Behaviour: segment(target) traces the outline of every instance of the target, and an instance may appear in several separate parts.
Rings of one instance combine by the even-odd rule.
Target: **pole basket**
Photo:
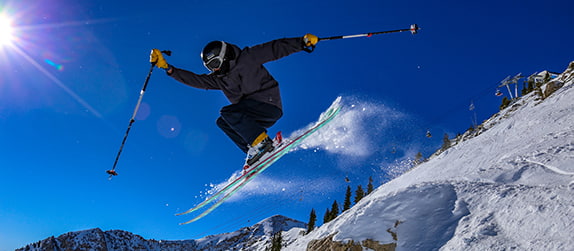
[[[420,29],[417,24],[413,24],[410,26],[410,30],[412,34],[417,34],[418,30]]]
[[[105,172],[111,176],[109,177],[113,176],[117,176],[118,175],[116,171],[114,170],[108,170]]]

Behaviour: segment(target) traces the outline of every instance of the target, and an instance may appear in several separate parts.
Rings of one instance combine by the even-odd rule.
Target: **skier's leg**
[[[244,141],[244,139],[232,128],[229,125],[222,117],[219,117],[216,122],[216,123],[221,130],[245,153],[247,153],[248,149],[248,143]]]
[[[248,104],[249,108],[247,112],[249,118],[254,119],[259,126],[264,128],[268,128],[272,126],[281,118],[283,114],[282,110],[275,106],[267,103],[251,100],[245,100]]]
[[[243,100],[238,103],[226,106],[221,109],[221,117],[232,130],[246,142],[251,143],[268,128],[272,126],[282,115],[282,110],[273,105],[253,100]]]

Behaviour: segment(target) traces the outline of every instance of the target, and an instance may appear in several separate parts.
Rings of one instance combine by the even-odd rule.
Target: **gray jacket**
[[[247,47],[241,50],[236,45],[230,45],[235,51],[236,59],[230,61],[230,67],[228,72],[222,75],[218,75],[214,73],[208,74],[196,74],[192,72],[173,67],[173,71],[170,76],[182,83],[197,88],[206,89],[221,90],[231,103],[235,104],[244,99],[251,99],[271,104],[276,106],[282,109],[281,98],[278,83],[270,74],[263,65],[264,63],[276,60],[304,49],[303,41],[301,37],[289,38],[279,39],[251,47]]]

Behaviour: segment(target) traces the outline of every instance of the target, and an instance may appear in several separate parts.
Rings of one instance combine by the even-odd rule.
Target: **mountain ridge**
[[[304,229],[307,224],[281,215],[274,215],[259,222],[250,227],[244,227],[234,232],[208,236],[195,240],[162,240],[146,239],[136,234],[121,230],[110,230],[104,231],[98,228],[84,230],[65,233],[57,237],[53,236],[16,250],[19,251],[60,250],[92,250],[97,251],[130,250],[155,250],[170,251],[187,250],[191,251],[196,250],[260,250],[265,248],[270,245],[273,235],[279,232],[288,231],[292,229]]]

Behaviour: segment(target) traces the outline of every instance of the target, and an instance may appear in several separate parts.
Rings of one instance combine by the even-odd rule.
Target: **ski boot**
[[[248,168],[253,164],[257,162],[263,155],[274,150],[273,140],[268,136],[266,132],[264,132],[258,136],[256,140],[250,145],[248,150],[247,155],[246,161],[244,166],[244,170]]]

